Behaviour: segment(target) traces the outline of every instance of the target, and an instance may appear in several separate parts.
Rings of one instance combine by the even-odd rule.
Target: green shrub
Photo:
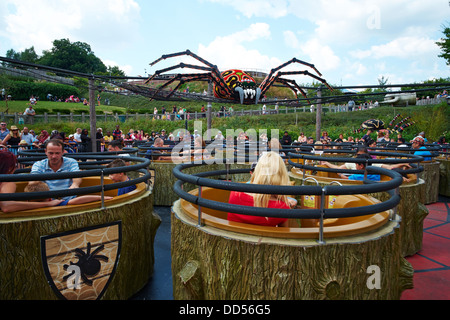
[[[79,89],[73,86],[49,82],[43,82],[21,81],[15,81],[10,83],[10,87],[9,92],[15,100],[27,100],[33,95],[38,97],[42,100],[46,99],[48,93],[52,94],[54,96],[67,98],[71,95],[79,96]]]
[[[41,108],[36,107],[33,109],[37,112],[35,113],[38,114],[50,113],[50,109],[45,108]]]

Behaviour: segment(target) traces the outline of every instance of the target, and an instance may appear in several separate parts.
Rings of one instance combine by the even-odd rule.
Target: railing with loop
[[[173,173],[178,180],[174,186],[174,190],[180,198],[198,206],[198,223],[201,228],[201,207],[227,212],[249,215],[268,217],[299,219],[320,219],[319,243],[324,243],[323,234],[323,219],[353,217],[373,214],[389,210],[396,207],[400,201],[400,197],[395,191],[403,182],[401,175],[395,171],[374,167],[368,167],[367,171],[371,173],[385,175],[391,178],[391,180],[374,183],[367,181],[362,185],[354,186],[328,185],[324,187],[318,186],[281,186],[250,184],[211,179],[209,178],[229,174],[249,173],[250,169],[231,169],[207,171],[190,175],[182,172],[186,169],[199,166],[208,166],[205,162],[201,164],[187,163],[178,165],[173,169]],[[386,201],[362,207],[344,208],[325,208],[323,200],[319,209],[279,209],[251,207],[232,204],[210,200],[202,197],[202,187],[208,187],[216,189],[254,193],[274,194],[295,196],[302,195],[317,195],[323,198],[327,195],[340,195],[363,194],[382,192],[388,192],[390,198]],[[198,196],[183,190],[183,183],[191,183],[199,188]]]

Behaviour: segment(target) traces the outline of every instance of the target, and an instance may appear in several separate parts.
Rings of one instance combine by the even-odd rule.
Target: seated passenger
[[[57,206],[75,205],[98,201],[99,201],[103,198],[97,195],[83,195],[72,199],[67,199],[56,205]],[[25,187],[24,192],[46,192],[50,190],[49,186],[43,181],[39,181],[32,184],[29,184]],[[46,199],[40,199],[30,200],[33,202],[48,202],[52,201],[51,197]],[[109,196],[104,196],[105,201],[114,198]]]
[[[145,155],[145,157],[153,161],[162,160],[171,160],[171,156],[162,156],[162,151],[158,149],[164,147],[164,141],[160,138],[156,138],[152,146],[147,151]]]
[[[107,147],[108,152],[119,152],[123,151],[123,149],[122,140],[112,140],[108,145],[108,149]],[[128,157],[131,155],[127,153],[126,154],[120,153],[119,153],[118,156],[124,157]]]
[[[130,179],[125,172],[120,172],[118,173],[110,174],[109,177],[112,180],[116,183],[121,182],[129,181]],[[126,167],[126,163],[123,160],[119,159],[115,159],[115,160],[108,164],[107,167],[108,168]],[[118,189],[118,196],[128,193],[136,189],[136,185],[129,185],[131,186],[123,187]]]
[[[58,205],[62,200],[55,200],[45,203],[36,203],[24,201],[0,201],[0,208],[3,213],[8,213],[18,211],[47,207]],[[16,169],[17,160],[15,155],[8,151],[4,151],[0,148],[0,174],[13,174]],[[16,193],[16,182],[0,182],[0,193]]]
[[[272,151],[263,154],[259,160],[255,168],[251,178],[250,184],[277,185],[290,185],[290,182],[287,170],[283,160],[279,154]],[[279,209],[290,209],[288,198],[286,195],[261,194],[232,191],[230,194],[229,203],[238,205]],[[255,216],[233,213],[228,213],[228,220],[237,222],[269,226],[279,226],[283,225],[287,222],[287,218],[279,218]]]
[[[202,160],[205,155],[205,158],[207,153],[205,149],[206,148],[206,144],[204,140],[200,137],[196,137],[194,141],[194,149],[193,153],[194,157],[194,160]]]
[[[365,180],[365,175],[363,174],[353,174],[349,176],[346,175],[341,173],[338,173],[339,176],[344,179],[353,180],[357,180],[361,181]],[[367,180],[376,181],[380,181],[380,175],[372,174],[367,174]],[[356,163],[356,170],[364,170],[366,167],[366,163]],[[363,159],[367,160],[370,159],[370,156],[366,154],[360,154],[355,158],[359,159]]]
[[[298,201],[294,198],[288,196],[288,201],[291,208],[293,208],[297,205]],[[252,176],[256,167],[257,163],[258,162],[253,162],[251,165],[250,171],[249,172],[251,176]],[[251,180],[250,180],[245,183],[251,183]]]
[[[347,162],[341,165],[336,165],[332,164],[327,161],[321,161],[320,164],[325,166],[329,168],[339,169],[343,169],[356,170],[356,163],[351,162]],[[411,168],[411,166],[407,163],[402,163],[390,165],[387,164],[377,163],[370,164],[375,167],[379,167],[392,170],[392,169],[403,168]],[[356,153],[356,157],[361,154],[365,154],[369,155],[367,148],[364,146],[359,146]]]
[[[60,140],[54,139],[47,142],[45,148],[45,153],[48,158],[34,163],[31,170],[31,174],[55,173],[68,172],[80,172],[78,163],[75,159],[64,157],[65,150],[64,149],[64,143]],[[58,179],[48,180],[44,181],[49,185],[50,190],[61,190],[74,189],[79,187],[82,181],[82,178],[73,178],[71,179]],[[74,198],[77,196],[69,196],[62,199],[69,199]]]
[[[414,149],[423,150],[421,151],[416,151],[415,150],[414,155],[422,156],[424,159],[424,161],[432,161],[431,154],[427,149],[424,145],[425,141],[423,137],[419,136],[416,136],[412,141],[412,148]]]

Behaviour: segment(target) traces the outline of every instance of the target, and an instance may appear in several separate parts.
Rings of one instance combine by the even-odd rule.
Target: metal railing
[[[76,155],[66,155],[79,160],[90,160],[85,162],[89,167],[82,168],[84,163],[80,162],[80,171],[74,172],[33,174],[29,174],[31,168],[16,170],[16,174],[4,174],[0,175],[0,182],[21,182],[53,180],[92,177],[100,177],[100,184],[95,186],[83,187],[74,189],[54,190],[43,192],[11,193],[0,193],[0,201],[23,201],[32,199],[55,198],[83,195],[97,193],[101,193],[102,208],[105,208],[104,196],[104,192],[145,182],[148,189],[151,175],[148,169],[149,160],[141,157],[127,157],[125,159],[137,164],[131,164],[125,167],[109,168],[104,167],[104,164],[108,163],[116,159],[124,159],[123,157],[111,155],[104,155],[78,154]],[[104,177],[114,173],[125,172],[132,172],[133,170],[138,172],[142,175],[124,182],[116,182],[108,184],[104,184]],[[37,161],[42,159],[42,157],[22,158],[18,161]]]
[[[389,176],[392,180],[373,183],[365,181],[363,185],[353,186],[329,185],[324,187],[318,186],[280,186],[238,183],[228,181],[211,179],[208,177],[220,176],[225,174],[230,175],[244,173],[248,173],[251,169],[231,169],[227,168],[223,170],[207,171],[191,175],[182,172],[186,169],[202,165],[206,167],[207,163],[198,164],[188,163],[176,166],[173,170],[173,174],[178,180],[174,186],[175,193],[183,199],[199,207],[199,227],[201,227],[201,207],[222,211],[248,215],[283,218],[302,219],[320,219],[320,225],[318,243],[325,244],[323,219],[353,217],[378,213],[395,208],[400,203],[400,197],[395,190],[402,184],[403,180],[400,174],[394,171],[381,168],[371,167],[366,168],[367,172]],[[202,187],[208,187],[217,189],[243,192],[297,196],[298,195],[317,195],[323,198],[327,195],[367,194],[385,191],[391,196],[386,201],[362,207],[335,209],[326,209],[323,200],[319,209],[279,209],[251,207],[210,200],[202,197]],[[183,183],[191,183],[199,188],[198,197],[183,190]]]

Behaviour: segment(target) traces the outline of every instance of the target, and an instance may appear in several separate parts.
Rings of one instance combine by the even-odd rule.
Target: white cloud
[[[53,39],[69,38],[72,42],[77,41],[92,43],[97,40],[109,42],[110,44],[121,43],[121,40],[130,38],[125,36],[123,28],[133,23],[133,17],[139,16],[139,6],[135,0],[112,0],[107,2],[99,0],[61,0],[57,1],[45,0],[7,0],[9,10],[0,13],[4,21],[5,30],[1,35],[10,39],[17,52],[34,45],[37,53],[51,48]]]
[[[269,57],[260,53],[259,51],[245,48],[246,43],[261,39],[270,39],[271,34],[269,25],[265,23],[255,23],[248,28],[230,35],[216,38],[210,44],[206,45],[200,44],[198,50],[198,55],[209,61],[210,63],[217,64],[220,70],[224,70],[234,68],[269,69],[280,64],[278,59]],[[230,47],[233,50],[233,54],[230,54]]]
[[[308,56],[308,61],[314,64],[321,72],[336,69],[340,67],[341,60],[333,51],[329,46],[321,43],[316,39],[312,39],[303,44],[300,45],[301,52],[301,56]]]
[[[414,35],[420,37],[436,31],[442,21],[448,19],[448,0],[437,0],[429,2],[418,0],[379,0],[375,2],[371,0],[343,0],[337,1],[320,0],[316,1],[290,1],[289,12],[295,15],[300,19],[309,21],[317,26],[312,37],[331,42],[357,43],[370,41],[380,37],[388,38],[410,36]]]
[[[284,44],[285,42],[286,46],[296,49],[300,48],[300,44],[295,33],[289,30],[283,32],[284,40]]]
[[[250,18],[254,16],[257,17],[264,17],[279,18],[288,15],[288,1],[284,0],[275,0],[277,1],[269,0],[210,0],[210,2],[220,3],[225,5],[229,5],[231,6],[245,16],[245,17]]]
[[[427,56],[433,54],[437,56],[439,52],[439,48],[436,44],[436,41],[428,38],[406,37],[401,37],[384,44],[371,46],[371,48],[367,50],[357,50],[351,53],[351,55],[359,59],[364,59],[369,57],[379,59],[389,57],[394,57],[403,59],[407,59],[415,57]]]

